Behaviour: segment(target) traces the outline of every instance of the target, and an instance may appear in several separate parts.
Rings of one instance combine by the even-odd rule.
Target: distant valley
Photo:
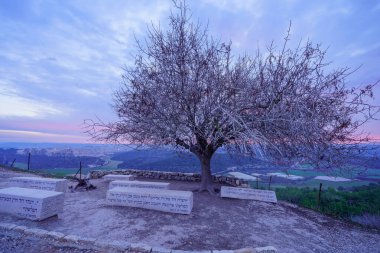
[[[188,172],[200,172],[200,165],[198,160],[194,155],[184,152],[177,152],[169,148],[137,150],[127,146],[92,144],[62,144],[44,143],[40,144],[20,143],[1,143],[0,148],[0,164],[21,168],[27,169],[28,157],[30,152],[30,170],[41,170],[61,176],[77,173],[81,162],[84,173],[96,169],[105,170],[130,169],[169,171]],[[364,185],[380,182],[380,159],[371,159],[364,164],[363,161],[369,156],[378,155],[379,145],[370,154],[365,154],[359,159],[348,165],[352,167],[349,174],[336,171],[332,173],[314,170],[312,165],[305,164],[290,168],[274,164],[267,161],[240,155],[231,155],[222,151],[215,154],[212,160],[212,173],[217,174],[234,175],[235,177],[252,181],[252,184],[265,186],[268,181],[272,182],[273,187],[290,186],[301,186],[318,187],[320,180],[315,178],[321,175],[320,179],[329,177],[332,175],[347,178],[347,180],[332,179],[324,182],[325,186],[338,187],[348,187]]]

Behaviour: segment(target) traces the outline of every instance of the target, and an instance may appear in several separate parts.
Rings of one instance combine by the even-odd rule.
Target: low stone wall
[[[172,180],[192,182],[200,182],[201,178],[201,175],[197,173],[192,173],[170,172],[155,171],[147,170],[142,170],[126,169],[124,170],[96,170],[90,171],[90,179],[94,179],[101,178],[105,175],[111,174],[132,175],[138,178],[154,179],[165,180]],[[239,179],[233,177],[218,175],[214,175],[213,179],[215,183],[219,183],[226,184],[234,186],[243,187],[247,187],[249,186],[247,181]]]

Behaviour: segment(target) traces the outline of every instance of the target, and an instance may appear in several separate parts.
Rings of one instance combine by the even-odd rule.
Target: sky
[[[113,92],[121,86],[122,67],[133,65],[136,48],[135,38],[144,39],[148,25],[160,25],[164,31],[173,6],[171,0],[111,0],[67,0],[63,1],[45,0],[1,0],[0,5],[0,142],[88,142],[90,137],[83,133],[83,120],[100,118],[105,121],[112,121],[117,119],[111,105]],[[300,40],[321,43],[327,50],[327,60],[332,62],[331,68],[349,67],[353,69],[360,68],[347,78],[347,86],[361,86],[374,83],[380,79],[380,1],[332,0],[306,1],[300,0],[188,0],[188,4],[192,12],[192,19],[208,25],[209,33],[222,41],[231,42],[234,54],[254,54],[258,47],[262,50],[273,41],[277,46],[281,44],[291,21],[290,47],[296,46]],[[375,121],[362,128],[376,138],[380,138],[380,121]],[[379,85],[374,90],[375,99],[372,103],[380,106],[380,90]]]

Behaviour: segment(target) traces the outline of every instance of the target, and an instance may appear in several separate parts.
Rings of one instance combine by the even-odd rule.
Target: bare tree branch
[[[211,189],[211,175],[210,160],[217,149],[223,147],[236,151],[258,156],[289,161],[312,162],[326,168],[340,164],[360,149],[360,144],[369,140],[368,136],[357,134],[360,127],[379,113],[379,107],[371,105],[374,84],[359,88],[346,88],[345,80],[350,73],[350,68],[330,70],[330,63],[325,60],[326,53],[321,47],[310,42],[301,43],[293,50],[288,47],[291,24],[285,37],[283,46],[277,51],[273,42],[264,54],[259,51],[252,57],[247,55],[233,58],[231,54],[231,43],[222,43],[209,36],[207,30],[198,23],[191,22],[188,9],[183,1],[173,1],[178,13],[172,13],[169,19],[169,29],[165,31],[153,26],[149,29],[144,43],[137,41],[137,52],[134,68],[125,68],[122,87],[114,94],[114,108],[119,118],[117,122],[105,123],[101,121],[90,122],[88,132],[97,140],[146,144],[172,145],[192,152],[200,159],[202,167],[202,189]]]

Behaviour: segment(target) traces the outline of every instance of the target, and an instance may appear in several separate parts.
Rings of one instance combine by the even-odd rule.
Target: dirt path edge
[[[125,241],[119,241],[111,240],[113,241],[104,240],[100,241],[93,238],[82,237],[75,235],[68,235],[58,232],[35,228],[31,228],[10,223],[0,223],[0,229],[5,230],[10,230],[30,236],[32,236],[47,240],[52,240],[62,244],[81,249],[89,249],[105,251],[119,252],[154,253],[188,253],[201,252],[199,251],[190,251],[174,250],[158,247],[154,247],[141,243],[129,243]],[[201,253],[278,253],[277,249],[272,246],[265,247],[258,247],[256,248],[248,247],[235,250],[202,250]]]

